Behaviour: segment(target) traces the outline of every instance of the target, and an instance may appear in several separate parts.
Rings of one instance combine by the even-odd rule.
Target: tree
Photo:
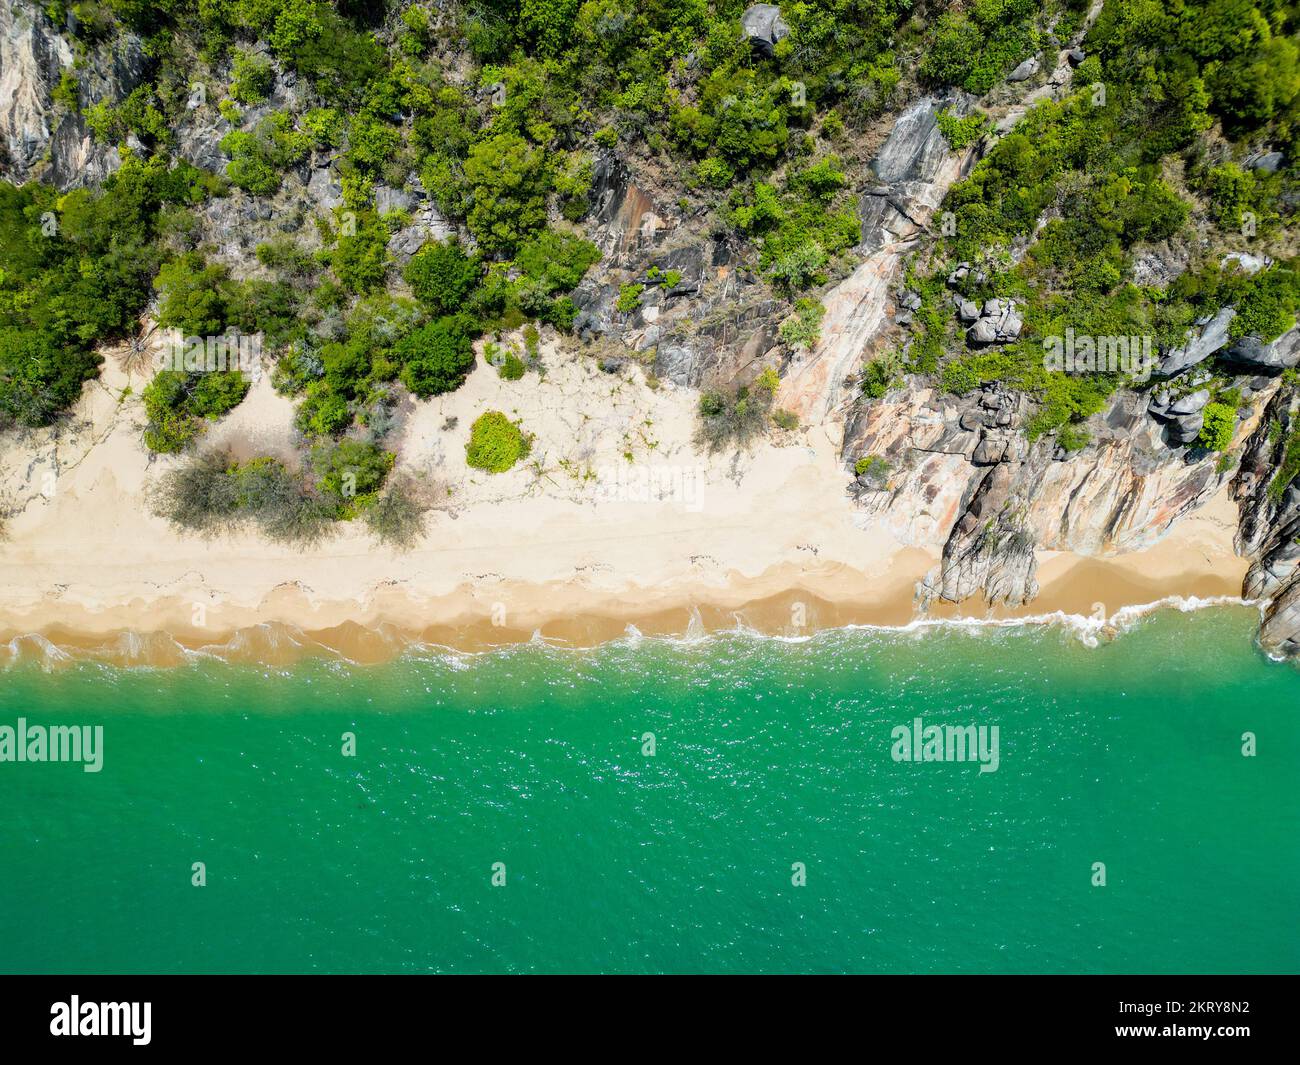
[[[545,193],[549,182],[543,149],[529,145],[520,135],[507,132],[490,137],[473,146],[464,164],[464,171],[471,188],[472,203],[466,221],[481,246],[490,253],[510,254],[530,235],[542,227],[546,220]]]
[[[454,317],[443,317],[414,331],[394,346],[393,354],[402,365],[401,380],[411,392],[422,398],[454,391],[460,387],[474,366],[472,341],[462,321]]]
[[[445,242],[431,241],[425,244],[406,266],[402,274],[415,296],[436,316],[452,314],[460,308],[473,289],[481,273],[481,269],[477,259],[465,254],[457,238],[453,237]]]
[[[1212,401],[1205,407],[1203,426],[1198,437],[1198,443],[1212,451],[1226,451],[1231,445],[1236,424],[1236,410],[1230,405]]]

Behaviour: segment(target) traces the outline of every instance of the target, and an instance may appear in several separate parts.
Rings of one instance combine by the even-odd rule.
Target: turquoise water
[[[734,635],[687,646],[650,641],[571,653],[532,647],[459,661],[434,655],[366,668],[314,661],[285,672],[207,662],[174,670],[121,670],[86,664],[48,674],[24,665],[0,675],[0,720],[104,725],[104,770],[91,775],[72,765],[0,763],[0,969],[7,971],[492,971],[1243,972],[1300,971],[1300,670],[1266,661],[1252,648],[1253,612],[1222,609],[1150,617],[1120,639],[1091,650],[1060,629],[827,633],[801,645]],[[927,723],[998,724],[1000,767],[982,775],[972,763],[900,763],[890,759],[891,729],[920,715]],[[1244,731],[1257,734],[1258,755],[1242,757]],[[191,886],[193,862],[206,863],[207,886]],[[342,756],[342,733],[356,734],[356,757]],[[1107,886],[1093,887],[1093,862],[1105,862]],[[805,863],[807,886],[792,885],[792,863]],[[496,862],[505,863],[505,887],[491,885]],[[655,755],[642,755],[644,733],[655,734]]]

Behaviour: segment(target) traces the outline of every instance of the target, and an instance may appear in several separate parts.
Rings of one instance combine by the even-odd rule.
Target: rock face
[[[51,95],[65,70],[72,71],[75,53],[42,9],[24,0],[7,0],[0,8],[0,170],[8,179],[19,183],[32,179],[47,181],[61,189],[98,184],[120,164],[115,148],[94,142],[81,117],[56,106]],[[83,108],[104,101],[119,103],[142,81],[145,65],[142,41],[131,33],[122,33],[90,50],[76,65],[80,104]]]
[[[1224,354],[1227,359],[1250,369],[1270,371],[1290,368],[1300,364],[1300,327],[1291,330],[1272,342],[1266,343],[1256,336],[1248,335],[1241,338],[1228,347]]]
[[[956,398],[930,389],[914,389],[860,407],[847,426],[845,456],[879,455],[891,465],[889,491],[858,495],[859,503],[873,520],[881,520],[901,542],[919,545],[943,543],[943,562],[927,583],[922,596],[956,602],[974,596],[1015,606],[1036,596],[1035,549],[1064,550],[1096,556],[1146,548],[1160,538],[1178,519],[1203,505],[1227,480],[1210,457],[1191,463],[1165,445],[1160,427],[1147,416],[1145,399],[1129,392],[1120,395],[1089,424],[1093,442],[1069,455],[1044,438],[1030,445],[1021,434],[1029,402],[1018,394],[991,389]]]
[[[1258,427],[1243,447],[1241,463],[1233,483],[1233,494],[1239,506],[1240,520],[1236,542],[1237,553],[1254,559],[1244,582],[1243,596],[1266,601],[1260,633],[1260,645],[1271,654],[1291,657],[1300,655],[1300,485],[1294,481],[1288,485],[1275,484],[1287,436],[1300,426],[1300,397],[1290,390],[1277,389],[1268,403]]]
[[[1230,324],[1236,313],[1234,309],[1229,307],[1221,310],[1210,320],[1197,329],[1189,331],[1186,345],[1171,350],[1162,356],[1159,363],[1159,373],[1164,376],[1172,376],[1202,362],[1223,348],[1227,342]]]
[[[951,152],[937,125],[937,114],[946,108],[963,109],[960,99],[927,96],[910,105],[898,118],[870,166],[878,184],[863,191],[860,207],[864,261],[823,299],[826,310],[818,345],[788,368],[777,403],[797,413],[803,422],[823,420],[839,403],[843,380],[854,370],[885,325],[890,292],[908,244],[929,221],[953,182],[965,174],[974,159],[974,148],[959,154]]]
[[[742,29],[756,51],[770,58],[774,53],[775,45],[790,34],[790,27],[781,19],[779,6],[770,4],[755,4],[746,9],[741,18]]]
[[[72,48],[55,30],[45,15],[34,7],[7,1],[0,8],[0,133],[3,137],[4,170],[12,181],[24,182],[44,156],[53,132],[52,126],[55,117],[51,94],[65,68],[70,69],[73,62]]]
[[[973,162],[973,151],[954,156],[938,127],[937,115],[947,108],[962,114],[969,108],[965,97],[927,97],[912,104],[901,113],[870,166],[876,184],[863,190],[861,205],[862,247],[869,250],[881,247],[891,241],[911,237],[930,220],[953,181],[962,176]]]

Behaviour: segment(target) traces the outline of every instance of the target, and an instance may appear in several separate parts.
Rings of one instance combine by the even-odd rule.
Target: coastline
[[[1251,605],[1238,596],[1245,560],[1230,569],[1194,570],[1157,583],[1143,577],[1140,567],[1164,554],[1159,548],[1118,559],[1058,558],[1037,599],[1018,608],[971,609],[977,604],[935,604],[922,613],[914,602],[917,571],[908,567],[925,558],[923,552],[900,551],[898,569],[873,582],[851,572],[797,573],[785,568],[718,588],[702,585],[665,590],[638,589],[615,600],[578,585],[498,585],[495,591],[512,602],[516,615],[494,625],[481,591],[469,585],[438,599],[417,601],[389,588],[367,601],[314,601],[300,588],[280,587],[257,606],[232,609],[229,627],[194,626],[191,602],[171,596],[90,613],[50,601],[23,624],[7,612],[0,615],[0,660],[38,659],[44,664],[90,660],[118,666],[170,667],[184,664],[197,655],[252,665],[286,667],[306,657],[333,657],[358,665],[381,664],[421,647],[475,655],[540,641],[557,648],[586,649],[634,635],[684,639],[741,630],[763,636],[800,639],[828,630],[852,627],[899,629],[954,624],[1071,624],[1091,640],[1117,635],[1126,624],[1153,610],[1216,605]]]
[[[837,423],[813,426],[732,455],[704,455],[691,446],[695,397],[689,390],[652,386],[641,373],[612,381],[584,359],[554,361],[545,381],[520,391],[489,372],[475,372],[462,390],[408,410],[401,432],[401,466],[445,485],[448,503],[431,512],[423,541],[405,554],[377,544],[357,522],[311,549],[275,544],[245,530],[209,539],[178,532],[149,510],[149,488],[178,459],[146,455],[140,445],[140,383],[107,359],[102,380],[87,386],[73,430],[40,433],[7,449],[0,466],[0,493],[17,502],[0,543],[0,653],[152,665],[180,664],[194,651],[273,666],[316,652],[368,663],[391,659],[415,643],[478,652],[542,639],[558,646],[588,647],[627,635],[672,636],[746,628],[767,635],[797,637],[848,625],[906,626],[920,618],[1010,620],[1069,614],[1092,618],[1173,598],[1237,599],[1248,562],[1232,552],[1237,512],[1225,489],[1145,550],[1103,558],[1039,551],[1040,595],[1023,607],[987,609],[982,602],[917,604],[917,586],[940,561],[940,545],[901,542],[893,529],[854,505],[847,494]],[[509,409],[537,434],[536,462],[497,476],[480,475],[463,464],[463,440],[474,410]],[[262,379],[236,411],[211,430],[205,445],[284,451],[291,445],[292,407]],[[636,476],[649,476],[654,489],[641,492]]]

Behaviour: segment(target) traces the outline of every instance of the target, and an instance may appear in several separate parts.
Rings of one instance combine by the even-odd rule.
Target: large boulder
[[[1300,327],[1291,330],[1268,344],[1255,335],[1244,336],[1228,347],[1225,357],[1231,361],[1255,369],[1276,370],[1287,369],[1300,364]]]
[[[746,9],[741,18],[742,29],[755,50],[766,56],[772,56],[777,43],[790,34],[790,27],[781,19],[779,6],[771,4],[755,4]]]
[[[1198,330],[1189,330],[1187,342],[1184,346],[1170,350],[1159,361],[1159,373],[1164,376],[1171,376],[1203,361],[1220,350],[1227,344],[1230,324],[1236,313],[1232,307],[1224,307]]]
[[[1176,417],[1194,414],[1202,410],[1208,403],[1210,399],[1210,390],[1202,389],[1173,401],[1168,408],[1168,413]]]
[[[1036,58],[1032,57],[1023,61],[1008,75],[1007,80],[1010,82],[1019,82],[1026,81],[1039,71],[1040,67],[1040,61]]]
[[[1300,579],[1293,578],[1281,593],[1266,608],[1260,631],[1260,644],[1266,652],[1273,655],[1293,657],[1300,654]]]

